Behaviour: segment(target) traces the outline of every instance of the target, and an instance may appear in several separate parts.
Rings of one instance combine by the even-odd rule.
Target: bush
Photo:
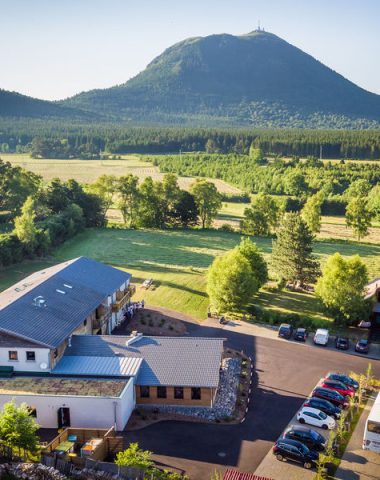
[[[220,231],[227,232],[235,232],[235,230],[233,226],[229,224],[222,224],[219,228],[218,230]]]

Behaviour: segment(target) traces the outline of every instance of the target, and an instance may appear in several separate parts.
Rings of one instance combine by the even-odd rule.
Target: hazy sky
[[[172,44],[191,36],[204,36],[216,33],[242,34],[256,29],[259,18],[264,29],[274,33],[305,51],[365,89],[380,94],[380,0],[0,0],[0,56],[1,60],[0,87],[44,99],[61,99],[82,91],[123,83],[143,69],[156,56]]]

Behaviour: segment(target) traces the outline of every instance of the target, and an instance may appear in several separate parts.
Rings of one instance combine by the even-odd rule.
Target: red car
[[[353,397],[355,393],[353,388],[350,387],[342,383],[342,382],[326,378],[325,378],[322,383],[321,388],[326,388],[337,391],[339,393],[344,396],[348,396]]]

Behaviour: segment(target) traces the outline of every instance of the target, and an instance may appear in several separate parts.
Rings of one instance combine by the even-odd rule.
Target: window
[[[87,319],[85,319],[83,323],[84,326],[88,325],[87,324]]]
[[[201,389],[197,387],[193,387],[192,389],[191,387],[191,399],[194,400],[200,400],[201,398]]]
[[[149,386],[140,386],[140,397],[143,398],[149,398],[150,396],[150,391]]]
[[[167,394],[166,387],[164,386],[158,386],[157,389],[157,398],[163,398],[163,399],[167,398]]]
[[[12,361],[17,361],[18,359],[18,352],[16,351],[9,351],[9,360]]]
[[[174,398],[177,399],[183,399],[184,397],[184,391],[183,387],[174,387]]]
[[[29,413],[30,416],[36,418],[37,416],[37,411],[35,407],[28,407]]]
[[[33,351],[27,351],[26,354],[26,360],[29,361],[35,361],[35,352]]]
[[[380,434],[380,423],[378,422],[372,421],[368,421],[367,429],[368,431],[369,432],[377,434]]]

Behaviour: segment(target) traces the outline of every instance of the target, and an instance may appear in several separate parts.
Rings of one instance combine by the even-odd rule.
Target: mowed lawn
[[[85,231],[56,250],[51,258],[41,261],[26,262],[9,268],[0,272],[0,289],[4,289],[28,274],[45,266],[79,256],[84,255],[129,271],[133,276],[133,281],[139,286],[146,278],[153,278],[154,288],[147,291],[138,288],[136,299],[144,298],[148,305],[165,307],[185,313],[199,319],[205,319],[209,300],[206,294],[206,270],[216,256],[222,254],[239,243],[240,235],[236,233],[229,233],[212,230],[208,231],[195,230],[183,231],[127,230],[111,229],[96,229]],[[272,292],[264,289],[255,299],[255,303],[285,313],[292,312],[309,317],[319,319],[325,318],[318,301],[313,295],[290,292]],[[323,240],[315,242],[315,252],[323,264],[327,257],[338,251],[343,255],[359,254],[367,265],[371,279],[380,276],[380,245]],[[253,239],[269,260],[272,243],[271,238],[255,237]]]
[[[151,163],[142,160],[142,156],[134,155],[120,155],[121,159],[109,160],[57,159],[33,159],[27,154],[1,154],[0,158],[4,160],[9,161],[12,165],[20,167],[42,176],[44,180],[49,181],[56,177],[64,181],[74,179],[81,183],[94,183],[99,176],[104,174],[111,175],[118,177],[125,175],[132,174],[138,176],[141,183],[148,175],[155,180],[162,181],[165,174],[160,172],[158,168]],[[240,189],[231,185],[219,179],[208,179],[215,184],[219,192],[224,193],[240,193]],[[178,181],[179,185],[182,189],[189,190],[190,186],[194,181],[194,177],[179,177]]]

